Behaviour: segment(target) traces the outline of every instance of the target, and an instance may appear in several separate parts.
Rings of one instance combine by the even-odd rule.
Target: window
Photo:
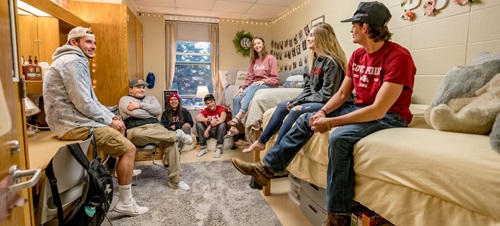
[[[197,86],[204,86],[208,87],[208,90],[213,90],[211,66],[210,46],[210,42],[188,41],[177,41],[176,46],[176,57],[175,72],[172,87],[173,89],[178,90],[184,106],[203,106],[203,102],[201,97],[197,97]]]

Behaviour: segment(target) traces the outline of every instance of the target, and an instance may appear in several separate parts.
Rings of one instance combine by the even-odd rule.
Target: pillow
[[[431,103],[430,107],[434,107],[440,104],[448,104],[448,101],[452,99],[475,96],[475,92],[493,78],[498,73],[500,73],[500,59],[496,60],[488,61],[478,65],[462,66],[450,69],[442,80],[436,91],[434,99]]]
[[[302,66],[300,67],[299,67],[291,71],[291,74],[294,75],[304,75],[302,74],[306,73],[306,66]]]
[[[280,79],[279,84],[282,85],[286,82],[286,80],[290,75],[291,77],[291,71],[287,70],[288,71],[282,71],[278,73],[279,79]]]
[[[490,138],[490,143],[492,148],[497,151],[500,152],[500,112],[497,116],[495,121],[491,132],[489,136]]]
[[[480,52],[477,57],[473,60],[472,65],[476,65],[481,64],[485,62],[497,59],[500,59],[500,52],[495,53],[485,52]]]
[[[287,78],[286,81],[295,81],[304,82],[304,76],[301,74],[296,74],[298,75],[293,75]]]
[[[247,71],[238,71],[236,74],[236,76],[235,85],[239,87],[240,86],[242,86],[244,84],[247,77]]]
[[[229,79],[228,71],[219,71],[219,75],[221,82],[223,88],[225,89],[229,84],[228,78]]]
[[[232,67],[228,69],[228,75],[227,82],[228,80],[228,85],[234,85],[236,81],[236,76],[238,71],[246,71],[247,69],[248,68],[240,67]]]
[[[285,84],[284,82],[283,87],[288,88],[303,88],[304,86],[304,76],[302,75],[294,75],[287,78]]]

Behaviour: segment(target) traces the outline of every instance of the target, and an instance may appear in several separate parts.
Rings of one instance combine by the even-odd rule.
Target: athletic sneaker
[[[142,172],[142,170],[140,169],[134,169],[133,172],[133,176],[137,176],[141,174]],[[116,170],[113,175],[113,177],[117,178]]]
[[[217,149],[213,156],[215,158],[219,158],[221,155],[221,150],[222,149],[218,148]]]
[[[202,156],[208,152],[208,149],[206,148],[202,149],[197,155],[197,157],[201,157]]]
[[[190,190],[190,188],[185,182],[181,181],[176,184],[172,183],[169,180],[168,185],[168,186],[172,188],[179,189],[186,191]]]
[[[189,145],[193,143],[193,140],[190,134],[186,134],[180,129],[178,129],[174,132],[176,132],[176,136],[180,142],[181,142],[185,144]]]
[[[115,211],[122,214],[129,216],[135,216],[148,212],[149,208],[148,207],[144,207],[138,206],[134,200],[130,202],[132,203],[126,204],[122,203],[124,202],[119,202],[115,205],[114,210]]]

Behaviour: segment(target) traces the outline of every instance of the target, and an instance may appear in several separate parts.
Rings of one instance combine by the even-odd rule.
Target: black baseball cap
[[[340,22],[361,22],[376,26],[386,26],[392,16],[391,16],[390,12],[386,6],[379,2],[376,1],[372,2],[360,2],[357,9],[352,18],[347,19]]]
[[[205,102],[210,99],[216,100],[215,99],[215,98],[212,94],[208,94],[204,97],[203,101],[204,99],[204,103]]]

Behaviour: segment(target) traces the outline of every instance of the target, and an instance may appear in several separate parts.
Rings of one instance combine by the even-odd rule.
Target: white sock
[[[119,198],[118,202],[121,202],[125,204],[130,204],[132,199],[131,184],[127,184],[129,185],[119,185]]]

